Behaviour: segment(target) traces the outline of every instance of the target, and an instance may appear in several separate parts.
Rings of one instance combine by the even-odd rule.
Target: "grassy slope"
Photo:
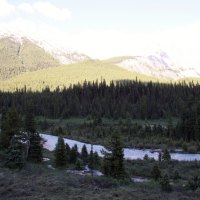
[[[19,43],[21,42],[16,42],[9,38],[2,38],[4,39],[0,39],[0,79],[5,79],[19,74],[23,72],[36,70],[44,68],[56,66],[58,65],[58,61],[55,60],[51,55],[47,53],[41,48],[29,41],[25,39],[24,39],[22,44]]]
[[[121,68],[109,63],[98,61],[88,61],[76,64],[64,65],[59,67],[40,70],[32,72],[21,74],[12,78],[8,80],[2,81],[0,87],[1,90],[8,90],[12,91],[16,88],[21,88],[25,85],[33,90],[40,90],[46,86],[48,86],[52,89],[54,89],[58,86],[62,88],[64,84],[67,88],[70,84],[83,83],[85,80],[90,81],[94,81],[104,79],[108,82],[112,80],[132,80],[136,79],[136,77],[140,80],[145,81],[149,81],[151,80],[155,82],[158,81],[165,81],[156,79],[158,78],[151,77],[137,73],[131,72]]]

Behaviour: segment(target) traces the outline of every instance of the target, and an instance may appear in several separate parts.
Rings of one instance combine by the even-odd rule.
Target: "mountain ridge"
[[[137,76],[138,80],[145,81],[176,82],[185,80],[188,82],[193,79],[198,83],[200,79],[200,70],[199,72],[194,68],[190,67],[186,68],[177,66],[167,54],[167,53],[161,50],[153,54],[141,56],[127,56],[115,57],[105,60],[95,60],[84,54],[67,50],[63,48],[56,47],[44,40],[35,39],[22,34],[4,33],[0,32],[0,78],[1,90],[9,90],[9,86],[13,91],[15,87],[22,88],[26,85],[35,89],[40,88],[40,90],[46,86],[50,86],[52,88],[65,85],[76,84],[85,80],[90,81],[95,81],[103,78],[108,82],[112,80],[134,80]],[[40,84],[37,88],[33,85],[37,85]],[[52,84],[50,80],[54,81]]]
[[[91,59],[88,56],[74,52],[69,51],[62,49],[57,49],[52,45],[44,41],[35,40],[31,38],[27,38],[26,36],[22,36],[10,34],[2,34],[1,32],[0,37],[0,79],[6,79],[25,72],[34,71],[41,69],[58,66],[62,64],[68,64],[75,63]]]
[[[129,56],[115,57],[107,60],[107,61],[125,69],[136,72],[145,74],[146,75],[155,77],[159,78],[163,78],[171,80],[175,80],[192,77],[196,78],[200,78],[200,72],[198,72],[195,68],[187,67],[189,68],[181,67],[177,66],[172,60],[165,52],[161,51],[155,54],[143,56]]]

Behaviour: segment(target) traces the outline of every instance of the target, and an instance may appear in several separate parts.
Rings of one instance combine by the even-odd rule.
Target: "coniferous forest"
[[[105,81],[99,82],[86,82],[82,85],[74,85],[68,88],[60,89],[58,88],[52,92],[48,87],[41,92],[33,92],[25,88],[22,90],[17,90],[13,93],[4,92],[0,92],[0,113],[12,106],[14,106],[22,116],[26,113],[27,102],[33,105],[32,111],[35,116],[42,116],[46,118],[63,119],[61,118],[80,117],[85,117],[92,116],[93,118],[130,119],[152,120],[155,119],[164,119],[168,120],[172,118],[177,118],[178,122],[174,130],[168,130],[167,136],[176,139],[181,139],[185,141],[200,140],[200,85],[192,82],[188,84],[184,83],[185,82],[174,84],[152,83],[153,82],[144,83],[137,81],[130,81],[110,82],[108,85]]]
[[[15,93],[4,92],[0,92],[0,112],[5,109],[14,105],[21,114],[25,114],[26,102],[31,101],[34,106],[33,113],[37,116],[41,116],[53,118],[84,117],[91,115],[109,118],[123,118],[144,119],[156,119],[174,117],[179,117],[186,112],[192,113],[195,115],[200,102],[200,85],[192,83],[187,84],[183,82],[175,84],[151,83],[153,82],[143,83],[139,81],[129,81],[111,82],[108,87],[107,82],[103,81],[101,82],[86,82],[82,85],[75,85],[62,89],[57,88],[56,90],[52,91],[47,87],[41,92],[32,92],[25,87],[21,90],[16,89]]]

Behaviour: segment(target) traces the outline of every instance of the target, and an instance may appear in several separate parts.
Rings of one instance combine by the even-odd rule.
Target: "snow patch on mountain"
[[[68,64],[75,63],[87,60],[91,60],[90,59],[88,56],[78,52],[76,52],[69,50],[66,48],[55,46],[45,40],[42,40],[36,37],[30,36],[32,35],[27,35],[26,33],[20,32],[19,33],[12,30],[6,30],[4,31],[0,30],[0,38],[8,38],[18,43],[22,44],[25,39],[30,41],[44,50],[51,55],[56,59],[62,64]]]
[[[199,72],[196,68],[188,67],[181,67],[176,64],[172,60],[167,54],[167,53],[163,51],[160,51],[150,55],[140,56],[125,58],[114,64],[116,64],[121,67],[130,71],[138,72],[144,74],[155,77],[175,80],[177,79],[189,77],[200,77],[200,70]]]

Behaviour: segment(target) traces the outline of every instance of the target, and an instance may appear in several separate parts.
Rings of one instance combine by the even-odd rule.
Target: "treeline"
[[[144,83],[137,81],[128,81],[112,82],[108,85],[105,81],[99,82],[86,82],[82,85],[78,84],[62,90],[58,88],[52,92],[48,87],[41,92],[32,92],[25,88],[21,90],[17,90],[13,93],[5,92],[0,92],[0,112],[2,112],[3,108],[7,108],[14,105],[21,114],[25,113],[26,102],[31,101],[34,106],[34,115],[39,116],[43,116],[51,118],[83,117],[91,115],[96,116],[110,118],[123,118],[144,119],[155,119],[172,117],[180,117],[185,112],[190,112],[196,108],[200,99],[200,85],[192,83],[188,84],[184,83],[171,84],[155,83],[150,82],[148,83]]]

